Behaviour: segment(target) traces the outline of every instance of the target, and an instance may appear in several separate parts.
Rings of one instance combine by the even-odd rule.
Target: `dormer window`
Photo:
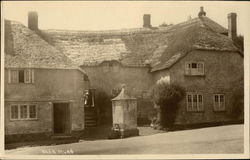
[[[119,70],[119,65],[111,61],[103,63],[103,72],[118,72]]]
[[[185,69],[185,75],[193,75],[191,76],[200,75],[204,75],[204,62],[186,62]]]
[[[9,69],[8,72],[8,83],[34,83],[34,70],[32,69]]]

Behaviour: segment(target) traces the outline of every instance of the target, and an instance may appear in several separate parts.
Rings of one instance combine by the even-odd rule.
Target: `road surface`
[[[52,154],[52,155],[59,154],[76,154],[80,155],[87,154],[96,154],[100,155],[101,154],[105,155],[110,154],[207,154],[211,153],[212,154],[243,153],[244,140],[243,139],[244,132],[243,129],[243,125],[231,125],[227,126],[223,126],[189,130],[171,132],[155,134],[156,135],[132,137],[124,139],[108,140],[83,141],[76,143],[51,146],[27,147],[10,150],[6,150],[6,154],[17,155],[27,155],[34,154],[38,155],[43,154],[43,155]]]

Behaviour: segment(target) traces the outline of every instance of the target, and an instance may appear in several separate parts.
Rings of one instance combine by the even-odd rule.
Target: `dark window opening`
[[[19,79],[19,83],[24,83],[24,70],[19,70],[19,75],[18,73]]]
[[[192,63],[192,68],[197,68],[197,63]]]
[[[88,76],[86,75],[84,75],[84,81],[89,81]]]

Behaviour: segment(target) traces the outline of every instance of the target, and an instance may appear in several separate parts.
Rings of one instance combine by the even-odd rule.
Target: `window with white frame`
[[[8,72],[8,83],[34,83],[34,70],[32,69],[9,69]]]
[[[185,67],[185,74],[188,75],[204,75],[204,62],[186,62]]]
[[[29,105],[25,104],[18,104],[20,105],[14,104],[16,105],[11,105],[10,118],[12,120],[28,120],[37,119],[37,106],[33,104]]]
[[[202,111],[204,110],[203,105],[203,95],[201,94],[192,93],[188,93],[187,96],[187,111]]]
[[[214,111],[224,111],[225,109],[225,95],[223,94],[215,94],[214,97]]]

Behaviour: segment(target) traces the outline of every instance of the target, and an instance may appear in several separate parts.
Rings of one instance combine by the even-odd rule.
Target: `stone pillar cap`
[[[123,84],[122,89],[118,96],[112,99],[112,101],[119,100],[132,100],[137,98],[133,98],[129,96],[124,92],[126,92],[125,89],[125,84],[124,86]]]

